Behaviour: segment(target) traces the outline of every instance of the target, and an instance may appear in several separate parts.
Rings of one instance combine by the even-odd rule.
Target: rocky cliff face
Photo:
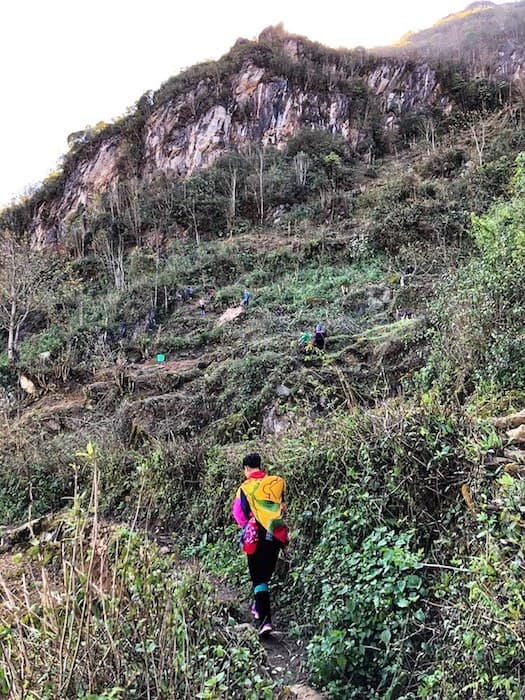
[[[520,84],[523,79],[525,64],[525,47],[521,44],[511,39],[507,39],[500,47],[498,51],[498,58],[497,73],[503,79]]]
[[[79,206],[86,206],[98,192],[102,192],[113,183],[118,181],[121,162],[124,156],[124,148],[119,137],[112,137],[102,143],[92,158],[80,161],[75,169],[66,180],[62,196],[51,201],[40,204],[36,210],[33,221],[33,238],[36,245],[40,247],[56,242],[64,233],[65,226],[73,214],[77,212]]]
[[[195,101],[195,95],[189,95],[154,112],[147,122],[144,137],[145,154],[143,176],[147,177],[160,170],[171,170],[182,176],[190,174],[199,168],[208,165],[222,152],[238,148],[249,142],[280,147],[299,130],[306,127],[324,129],[340,135],[355,147],[359,136],[353,98],[347,94],[335,91],[324,94],[296,90],[285,77],[265,78],[265,70],[247,62],[232,81],[230,106],[213,105],[203,115],[184,122],[180,117],[188,99]],[[406,63],[384,62],[364,78],[371,95],[377,97],[380,111],[391,118],[386,123],[393,129],[397,117],[409,110],[419,111],[427,105],[439,103],[445,108],[448,104],[442,93],[435,72],[425,64],[410,70]]]
[[[142,157],[138,172],[130,173],[129,168],[124,167],[126,147],[123,136],[117,134],[101,141],[95,153],[91,151],[88,159],[80,159],[67,178],[62,196],[41,206],[34,214],[33,234],[36,245],[42,245],[62,235],[69,221],[81,205],[89,203],[96,195],[123,177],[133,174],[148,179],[160,171],[171,171],[182,178],[209,164],[221,153],[250,143],[280,147],[301,128],[324,129],[339,134],[355,147],[363,136],[362,121],[355,98],[347,92],[330,89],[319,92],[297,88],[285,75],[274,75],[247,59],[238,71],[229,78],[229,96],[215,99],[206,81],[199,81],[184,93],[162,104],[150,114],[140,134]],[[445,111],[451,107],[450,100],[443,91],[436,74],[426,63],[416,65],[392,58],[378,61],[370,71],[361,71],[358,77],[367,101],[381,116],[385,130],[395,130],[401,115],[409,111],[418,112],[430,105],[436,105]],[[302,45],[299,39],[284,37],[282,47],[292,61],[302,61]],[[205,109],[195,107],[206,103]]]

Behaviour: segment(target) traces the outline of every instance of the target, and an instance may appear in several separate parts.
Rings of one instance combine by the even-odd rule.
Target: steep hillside
[[[525,140],[515,82],[502,84],[460,65],[332,51],[273,27],[256,42],[241,41],[219,62],[194,67],[138,101],[135,113],[97,133],[75,133],[62,172],[30,200],[2,213],[0,291],[0,696],[19,698],[246,700],[325,697],[335,699],[520,699],[525,694],[523,568],[525,354],[523,349]],[[230,509],[245,453],[260,451],[265,468],[286,478],[291,544],[272,582],[276,633],[263,644],[247,619],[251,592]],[[315,350],[303,339],[320,322],[328,328],[325,350]],[[491,7],[443,23],[493,17]]]

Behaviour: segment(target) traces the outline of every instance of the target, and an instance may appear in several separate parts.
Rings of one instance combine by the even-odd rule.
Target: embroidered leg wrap
[[[268,583],[257,584],[254,589],[255,605],[261,621],[271,622],[270,598],[269,596]]]

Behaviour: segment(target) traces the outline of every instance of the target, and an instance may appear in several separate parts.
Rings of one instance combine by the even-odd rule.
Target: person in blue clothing
[[[245,288],[242,299],[242,306],[245,308],[247,308],[249,304],[250,296],[251,298],[250,292],[246,289]]]

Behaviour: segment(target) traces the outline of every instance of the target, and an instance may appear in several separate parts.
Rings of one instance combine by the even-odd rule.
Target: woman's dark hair
[[[261,465],[261,458],[260,454],[253,452],[255,453],[250,453],[245,456],[242,463],[242,466],[254,469],[259,469]]]

